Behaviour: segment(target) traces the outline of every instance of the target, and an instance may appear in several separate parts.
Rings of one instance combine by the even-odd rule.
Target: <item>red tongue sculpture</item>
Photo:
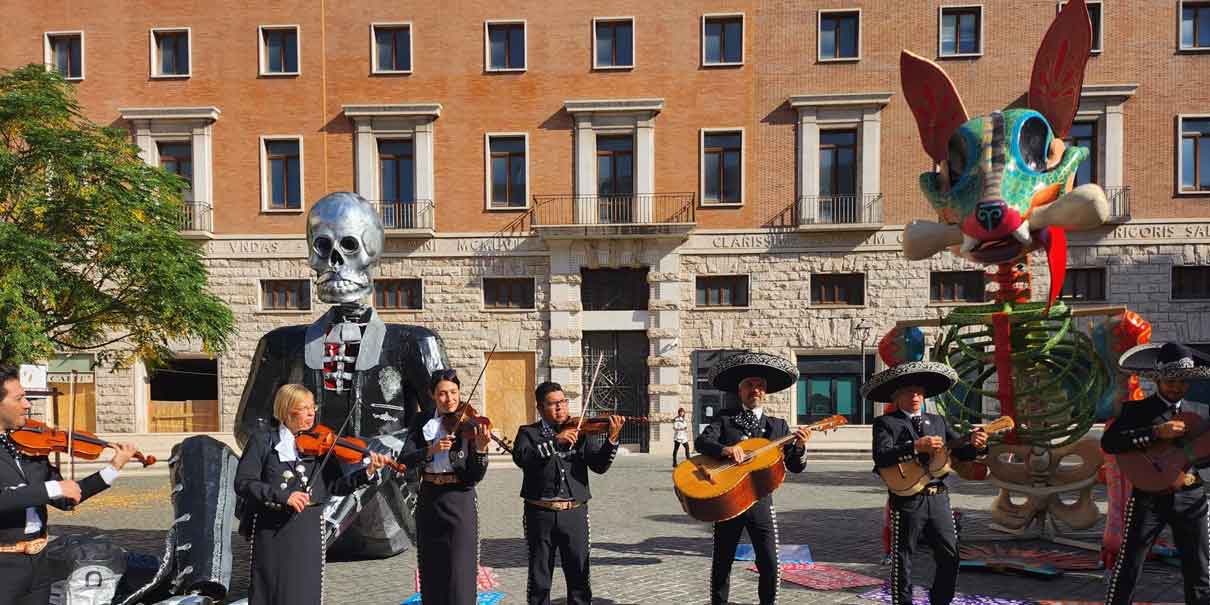
[[[1067,240],[1065,231],[1061,227],[1051,226],[1043,230],[1041,234],[1041,240],[1046,250],[1049,270],[1051,280],[1045,313],[1048,314],[1053,304],[1061,292],[1065,279],[1067,264]]]

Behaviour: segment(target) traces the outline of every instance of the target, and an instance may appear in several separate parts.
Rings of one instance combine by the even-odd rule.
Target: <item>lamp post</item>
[[[873,322],[867,318],[863,318],[858,323],[854,329],[859,339],[860,346],[859,350],[860,380],[858,387],[860,394],[860,388],[864,385],[865,377],[865,367],[864,350],[865,344],[870,332],[874,327]],[[866,420],[866,403],[863,397],[861,397],[860,405],[861,409],[860,417],[863,424]]]

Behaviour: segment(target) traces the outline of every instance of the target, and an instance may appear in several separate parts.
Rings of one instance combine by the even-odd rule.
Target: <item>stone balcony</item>
[[[850,195],[810,195],[800,197],[798,203],[798,231],[846,231],[877,230],[883,226],[883,197],[882,192]]]
[[[432,200],[423,199],[419,200],[370,200],[377,211],[384,227],[386,237],[421,239],[433,238],[435,234],[434,221],[435,208]]]
[[[548,239],[573,239],[592,238],[615,239],[660,238],[686,238],[696,225],[695,212],[696,195],[692,193],[655,193],[649,194],[601,195],[535,195],[530,215],[532,228],[541,237]]]

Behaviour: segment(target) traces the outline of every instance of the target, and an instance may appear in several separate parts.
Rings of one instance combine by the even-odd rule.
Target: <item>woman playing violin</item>
[[[50,581],[42,552],[47,543],[47,505],[67,509],[108,488],[137,450],[130,444],[112,444],[116,451],[109,466],[79,481],[63,480],[57,467],[53,466],[45,455],[34,455],[18,446],[12,434],[26,425],[26,416],[31,406],[21,385],[17,368],[0,362],[0,588],[0,605],[49,602]]]
[[[240,461],[235,482],[235,491],[243,500],[242,534],[250,538],[252,548],[249,605],[284,605],[319,604],[323,602],[323,570],[325,561],[322,540],[322,506],[330,496],[343,496],[377,479],[379,471],[390,459],[376,452],[369,453],[367,466],[345,473],[339,461],[301,454],[295,436],[315,425],[316,409],[313,394],[302,384],[285,384],[278,390],[272,409],[279,426],[254,434],[249,440]]]
[[[476,601],[478,541],[478,524],[475,486],[485,475],[488,463],[487,448],[490,438],[485,425],[473,418],[473,410],[461,403],[457,373],[450,368],[432,373],[430,389],[437,407],[432,414],[417,414],[399,460],[410,467],[422,466],[421,485],[416,514],[418,533],[417,553],[422,599],[425,605],[473,605]]]

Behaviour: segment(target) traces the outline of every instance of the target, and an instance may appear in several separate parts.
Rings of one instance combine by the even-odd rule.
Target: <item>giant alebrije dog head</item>
[[[1085,67],[1092,44],[1092,27],[1084,0],[1067,2],[1048,30],[1035,57],[1026,108],[1014,108],[970,118],[952,81],[938,64],[903,50],[900,66],[904,94],[918,125],[923,146],[938,168],[920,176],[921,188],[942,222],[914,221],[904,233],[904,255],[913,260],[926,258],[948,248],[969,260],[988,265],[1011,263],[1042,247],[1047,251],[1051,269],[1052,301],[1062,284],[1066,265],[1066,230],[1087,230],[1103,224],[1109,215],[1105,192],[1095,183],[1072,188],[1077,166],[1088,159],[1087,149],[1065,146],[1064,141],[1078,108]]]

